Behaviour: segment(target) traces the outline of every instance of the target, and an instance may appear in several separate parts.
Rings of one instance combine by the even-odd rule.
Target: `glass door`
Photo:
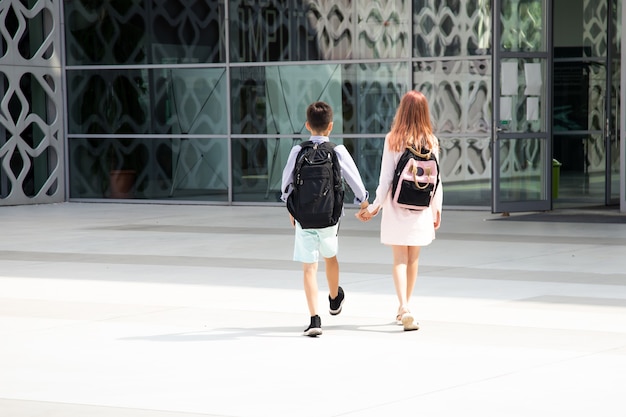
[[[551,25],[551,14],[552,0],[503,0],[494,2],[494,63],[493,92],[494,96],[493,131],[492,212],[497,213],[550,210],[552,197],[552,160],[550,111],[551,107],[551,70],[549,29]]]
[[[619,135],[617,130],[619,126],[619,73],[620,69],[619,44],[617,33],[617,0],[554,0],[554,15],[553,44],[554,56],[553,157],[560,162],[560,191],[554,202],[554,207],[565,208],[582,206],[607,205],[617,201],[619,190]]]

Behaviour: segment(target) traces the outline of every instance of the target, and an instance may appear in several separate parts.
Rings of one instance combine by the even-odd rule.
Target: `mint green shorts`
[[[296,222],[295,239],[293,260],[305,263],[314,263],[319,261],[319,256],[326,258],[331,258],[337,255],[338,247],[338,224],[330,227],[319,229],[302,229],[300,225]]]

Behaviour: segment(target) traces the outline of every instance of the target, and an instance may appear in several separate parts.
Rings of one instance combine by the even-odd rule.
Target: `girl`
[[[439,143],[432,131],[428,103],[424,95],[416,91],[410,91],[403,96],[395,116],[390,132],[386,135],[382,158],[380,175],[374,202],[366,208],[360,210],[356,216],[363,221],[369,221],[382,207],[381,234],[381,243],[392,247],[393,259],[393,278],[399,305],[396,316],[396,322],[402,325],[405,331],[417,330],[419,326],[410,311],[409,304],[417,277],[420,248],[431,243],[435,236],[435,230],[440,227],[443,196],[443,191],[440,180],[430,207],[422,211],[409,210],[398,207],[392,202],[391,191],[394,172],[399,159],[407,146],[414,145],[416,149],[430,149],[438,159]]]

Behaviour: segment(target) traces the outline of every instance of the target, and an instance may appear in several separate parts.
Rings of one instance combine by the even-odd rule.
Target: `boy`
[[[329,290],[330,315],[336,315],[341,312],[344,299],[343,289],[339,285],[339,266],[337,258],[338,244],[338,222],[331,226],[316,228],[305,228],[290,214],[290,220],[295,229],[295,239],[293,260],[303,263],[304,288],[310,315],[310,325],[304,332],[305,336],[315,337],[322,334],[321,320],[317,310],[318,304],[318,295],[317,274],[319,255],[324,258],[326,267],[326,274]],[[333,110],[327,103],[319,101],[308,106],[306,113],[306,121],[305,126],[311,134],[310,141],[317,145],[329,142],[329,135],[333,126]],[[345,146],[338,145],[333,148],[341,169],[341,175],[353,191],[355,196],[355,204],[360,204],[361,209],[368,206],[368,193],[365,188],[359,172],[354,161]],[[292,148],[286,165],[283,171],[281,189],[283,193],[281,198],[285,203],[294,189],[294,171],[302,145],[297,145]]]

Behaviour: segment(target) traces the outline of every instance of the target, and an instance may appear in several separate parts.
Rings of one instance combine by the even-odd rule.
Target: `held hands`
[[[361,221],[366,222],[372,219],[378,212],[379,208],[377,208],[374,212],[370,213],[367,209],[367,208],[369,204],[368,202],[364,202],[363,204],[362,202],[359,212],[354,215]]]

